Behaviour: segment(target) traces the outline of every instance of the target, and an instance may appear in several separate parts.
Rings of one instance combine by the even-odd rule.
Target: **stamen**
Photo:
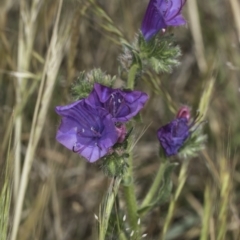
[[[95,127],[91,127],[90,130],[98,137],[102,136],[100,135],[102,134],[93,128]]]
[[[72,148],[72,150],[75,154],[76,153],[80,150],[79,149],[75,150],[75,149],[77,146],[75,145],[78,143],[75,143],[75,144]]]

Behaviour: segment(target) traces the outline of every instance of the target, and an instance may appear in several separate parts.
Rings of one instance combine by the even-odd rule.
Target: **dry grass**
[[[51,240],[96,239],[97,221],[94,217],[109,183],[99,168],[99,164],[89,164],[55,142],[55,135],[59,120],[54,111],[54,106],[71,102],[70,89],[80,71],[98,67],[110,74],[117,75],[118,57],[121,52],[121,42],[131,42],[140,25],[148,1],[102,1],[98,0],[84,1],[38,1],[6,1],[0,2],[0,106],[1,137],[0,169],[1,183],[0,207],[4,206],[6,216],[10,205],[10,220],[3,227],[2,214],[0,218],[1,228],[6,230],[9,239],[16,240],[38,239]],[[138,201],[143,200],[158,165],[158,145],[155,131],[163,124],[169,121],[178,107],[182,104],[190,105],[194,114],[200,108],[208,122],[204,127],[208,137],[206,148],[196,158],[180,163],[173,176],[174,186],[172,198],[169,202],[155,209],[142,219],[142,233],[147,233],[147,239],[167,239],[236,240],[240,239],[239,192],[240,182],[238,148],[240,141],[239,81],[240,77],[240,37],[239,4],[238,0],[224,1],[210,1],[203,3],[189,0],[184,12],[190,27],[172,29],[182,50],[181,65],[170,74],[161,74],[153,76],[146,73],[136,87],[146,91],[152,96],[143,112],[143,124],[136,125],[136,131],[141,132],[142,128],[152,122],[149,127],[134,148],[134,169]],[[14,172],[5,171],[6,161],[14,157]],[[126,214],[126,209],[122,202],[120,193],[121,218]],[[8,147],[11,136],[12,122],[10,121],[12,114],[14,127],[12,144]],[[10,192],[12,179],[14,184],[11,205],[10,204]],[[122,84],[121,80],[117,79],[117,85]],[[157,82],[149,81],[156,77]],[[1,240],[7,239],[0,234]],[[112,236],[108,239],[118,239]]]

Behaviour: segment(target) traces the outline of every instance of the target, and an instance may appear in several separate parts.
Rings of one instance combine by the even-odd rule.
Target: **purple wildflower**
[[[141,30],[144,37],[146,41],[149,40],[156,34],[161,30],[164,31],[169,26],[175,26],[184,25],[186,22],[182,15],[181,16],[181,11],[186,1],[187,0],[150,0],[149,4],[142,23]]]
[[[102,107],[108,111],[112,116],[113,122],[126,122],[136,115],[141,110],[148,99],[148,94],[139,91],[123,90],[117,89],[113,89],[97,83],[95,83],[94,88],[86,100],[86,102],[92,106]]]
[[[189,126],[188,124],[190,116],[189,109],[186,107],[184,107],[179,110],[177,116],[178,117],[166,125],[161,127],[158,131],[157,133],[159,141],[165,152],[166,156],[169,156],[177,154],[178,150],[182,147],[184,143],[187,139],[189,137],[190,133],[189,129],[190,129],[191,125]]]
[[[58,142],[59,142],[67,148],[73,151],[86,158],[90,162],[94,162],[104,156],[108,153],[110,148],[117,142],[118,138],[118,134],[116,130],[115,125],[112,120],[112,117],[105,109],[97,107],[95,108],[87,104],[86,104],[85,100],[81,100],[65,106],[57,106],[56,111],[62,118],[61,123],[58,130],[56,138]]]

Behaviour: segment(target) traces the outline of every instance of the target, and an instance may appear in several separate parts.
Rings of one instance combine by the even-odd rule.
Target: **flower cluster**
[[[184,106],[178,111],[176,119],[175,119],[166,125],[159,128],[157,135],[161,145],[165,152],[166,156],[176,155],[178,151],[183,145],[189,136],[190,135],[190,131],[189,131],[192,126],[192,124],[189,125],[190,115],[190,111],[188,107]]]
[[[142,33],[145,39],[145,40],[149,40],[160,31],[162,30],[164,32],[168,26],[175,26],[184,25],[186,22],[184,18],[182,17],[181,12],[186,0],[150,0],[149,4],[144,17],[141,28]]]
[[[111,152],[112,147],[117,143],[120,143],[124,141],[126,134],[126,128],[124,123],[128,121],[133,117],[141,110],[148,99],[148,94],[138,91],[134,91],[115,89],[110,88],[97,83],[95,83],[92,92],[85,98],[65,106],[57,106],[55,110],[62,117],[60,126],[59,127],[56,138],[62,145],[84,157],[90,162],[94,162],[98,160],[102,157]]]

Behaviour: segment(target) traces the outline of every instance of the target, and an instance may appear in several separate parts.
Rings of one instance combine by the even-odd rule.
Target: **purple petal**
[[[138,91],[122,91],[115,95],[118,97],[119,97],[117,101],[119,102],[120,99],[121,103],[122,104],[119,104],[118,110],[116,115],[115,116],[115,121],[121,122],[125,122],[130,120],[133,117],[138,114],[139,111],[143,108],[145,104],[148,99],[148,95],[145,93]]]
[[[66,131],[62,132],[61,129],[62,129],[60,126],[56,136],[57,141],[61,143],[63,145],[70,150],[74,149],[73,148],[73,147],[77,141],[77,129],[75,128],[73,128],[68,131]],[[64,125],[62,121],[61,125]]]
[[[168,21],[168,19],[166,22],[168,26],[177,26],[184,25],[186,24],[186,20],[180,15],[176,17]]]
[[[161,29],[165,29],[167,26],[164,20],[163,16],[159,10],[159,8],[161,8],[163,0],[159,1],[155,0],[150,0],[141,26],[141,30],[144,37],[146,41],[150,40],[153,36],[157,34]]]
[[[110,88],[97,83],[95,83],[94,86],[94,88],[90,94],[86,99],[86,102],[91,105],[94,106],[104,107],[103,106],[103,104],[108,101],[109,97],[113,91],[114,90]]]
[[[164,15],[165,23],[169,26],[173,26],[184,25],[186,23],[185,19],[181,16],[181,12],[184,5],[186,1],[187,0],[171,0],[170,3],[169,9],[167,11],[165,17]]]
[[[185,19],[181,16],[181,12],[186,0],[150,0],[149,4],[142,23],[141,30],[144,37],[146,41],[150,39],[161,30],[165,29],[169,26],[174,26],[183,25],[186,23]]]
[[[168,124],[164,126],[159,129],[157,134],[161,145],[165,151],[166,155],[169,156],[173,155],[177,153],[180,147],[182,147],[189,135],[189,126],[187,125],[188,121],[186,118],[177,118]]]
[[[94,84],[94,89],[86,100],[89,105],[94,106],[101,107],[107,110],[113,117],[113,121],[118,122],[125,122],[129,120],[137,114],[141,110],[148,99],[148,94],[138,91],[130,91],[126,90],[114,89],[107,87],[97,83]]]
[[[95,162],[100,158],[107,154],[108,150],[117,142],[118,136],[116,131],[115,126],[112,120],[112,116],[105,110],[101,108],[94,108],[85,103],[85,100],[81,100],[65,106],[56,107],[56,111],[62,118],[61,123],[58,130],[56,138],[59,142],[69,149],[75,152],[84,157],[90,162]]]
[[[64,114],[67,114],[69,109],[70,109],[79,104],[82,100],[78,100],[80,101],[77,101],[65,106],[57,106],[56,105],[55,110],[57,113],[58,114],[61,116],[64,116]]]

